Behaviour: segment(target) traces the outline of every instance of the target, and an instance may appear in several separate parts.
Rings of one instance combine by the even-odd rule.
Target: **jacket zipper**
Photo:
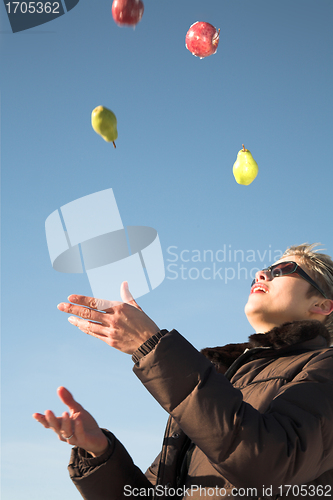
[[[242,365],[249,361],[258,353],[268,349],[273,349],[270,347],[255,347],[257,348],[246,349],[230,366],[227,370],[224,375],[229,381],[232,377]],[[177,478],[177,487],[181,486],[184,482],[186,475],[188,471],[194,449],[196,445],[190,439],[187,445],[188,447],[181,464],[179,476]]]

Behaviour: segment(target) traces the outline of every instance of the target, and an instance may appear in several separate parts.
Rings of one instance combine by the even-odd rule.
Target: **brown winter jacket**
[[[267,333],[251,335],[247,344],[230,344],[224,347],[204,349],[201,354],[176,331],[166,332],[158,341],[146,343],[135,355],[134,372],[153,396],[170,415],[161,453],[145,475],[135,466],[127,452],[114,435],[105,430],[110,442],[109,450],[101,457],[91,458],[83,450],[73,449],[69,466],[70,476],[85,500],[111,500],[137,497],[152,498],[155,485],[155,498],[208,497],[212,499],[281,497],[332,500],[333,490],[333,349],[329,347],[329,333],[319,321],[285,323]]]

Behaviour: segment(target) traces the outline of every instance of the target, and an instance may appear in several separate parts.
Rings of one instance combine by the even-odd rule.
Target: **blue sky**
[[[145,470],[159,452],[167,416],[134,377],[131,358],[78,331],[55,306],[72,293],[92,295],[87,276],[57,273],[51,266],[45,238],[45,219],[55,210],[75,199],[112,187],[124,225],[151,226],[159,232],[167,276],[160,286],[137,301],[161,328],[176,328],[198,348],[246,340],[252,332],[243,311],[248,296],[252,269],[269,265],[288,245],[320,241],[328,254],[333,255],[333,237],[331,228],[332,154],[332,28],[333,6],[331,0],[194,0],[144,1],[146,11],[136,29],[118,27],[111,18],[111,0],[82,1],[67,14],[45,25],[12,34],[4,5],[0,4],[2,237],[2,433],[3,498],[7,500],[75,499],[80,497],[68,477],[66,468],[71,448],[33,421],[31,414],[51,409],[58,413],[65,411],[56,394],[57,387],[64,384],[95,417],[101,426],[111,429],[128,449],[137,465]],[[221,29],[218,53],[201,61],[185,49],[185,33],[195,21],[207,21]],[[116,151],[91,129],[90,114],[98,104],[111,108],[117,116],[119,137]],[[248,187],[238,185],[233,178],[232,167],[243,142],[259,164],[259,177]],[[224,251],[227,260],[219,262]]]

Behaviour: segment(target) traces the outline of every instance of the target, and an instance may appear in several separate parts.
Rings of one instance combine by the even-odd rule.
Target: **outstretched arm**
[[[44,414],[36,413],[32,416],[46,428],[51,428],[58,436],[61,441],[66,441],[70,444],[75,446],[72,450],[70,463],[68,469],[72,480],[80,493],[85,500],[94,500],[98,499],[112,500],[123,498],[126,491],[146,491],[145,497],[149,500],[152,496],[154,475],[150,474],[148,479],[139,468],[135,466],[130,456],[124,447],[112,433],[106,430],[102,431],[93,417],[78,403],[74,399],[70,392],[63,387],[59,387],[58,394],[63,403],[69,407],[69,413],[65,411],[61,417],[56,417],[53,412],[47,410]],[[92,456],[87,455],[83,450]]]

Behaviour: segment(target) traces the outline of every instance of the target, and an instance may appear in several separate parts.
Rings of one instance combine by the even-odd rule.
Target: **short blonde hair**
[[[283,257],[294,255],[298,256],[309,272],[309,274],[319,285],[323,290],[329,299],[333,299],[333,261],[329,255],[320,252],[321,249],[314,250],[314,248],[322,244],[319,243],[310,244],[305,243],[304,244],[292,246],[287,249],[282,256]],[[324,323],[330,334],[331,338],[331,345],[333,342],[333,312],[325,317]],[[319,293],[315,288],[310,285],[308,296],[320,295]]]

